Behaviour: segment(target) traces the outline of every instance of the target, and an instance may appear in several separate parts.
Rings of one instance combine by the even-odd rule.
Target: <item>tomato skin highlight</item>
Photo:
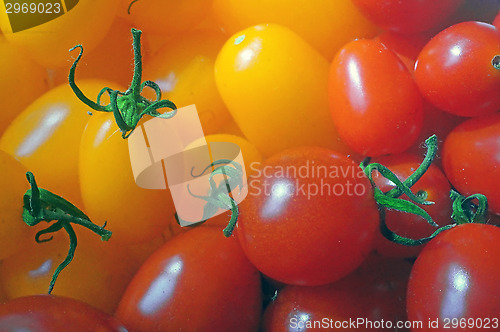
[[[500,163],[498,156],[500,153],[500,112],[491,115],[473,118],[463,122],[450,132],[443,145],[442,160],[445,173],[452,184],[461,194],[466,196],[478,193],[485,195],[488,199],[488,208],[492,213],[500,214],[500,173]]]
[[[463,318],[482,319],[484,324],[486,318],[498,318],[498,313],[500,309],[500,285],[498,281],[500,277],[500,228],[492,225],[471,223],[457,226],[440,234],[426,245],[414,264],[410,277],[407,296],[407,305],[408,317],[410,321],[419,320],[425,322],[439,318],[440,322],[437,331],[448,331],[444,326],[443,318]]]
[[[410,73],[395,53],[388,49],[382,43],[372,40],[356,40],[345,45],[337,54],[331,64],[328,86],[331,115],[341,137],[351,149],[363,155],[372,156],[403,152],[410,147],[420,133],[423,118],[422,111],[422,99]]]
[[[415,79],[422,94],[425,98],[438,108],[456,115],[470,117],[490,114],[500,109],[500,96],[498,92],[500,88],[500,71],[493,66],[492,61],[496,55],[500,55],[500,30],[490,24],[470,21],[456,24],[440,32],[424,47],[418,57],[415,67]]]
[[[0,139],[0,148],[13,156],[35,175],[39,186],[63,197],[77,206],[82,207],[79,180],[78,178],[79,147],[82,135],[89,117],[88,113],[91,109],[80,101],[68,85],[64,84],[51,89],[37,99],[13,120]],[[96,96],[103,86],[115,86],[116,84],[107,81],[97,80],[83,80],[79,82],[81,89],[89,96]]]
[[[263,331],[268,332],[303,331],[320,331],[329,327],[343,326],[342,330],[385,331],[394,331],[394,327],[390,329],[378,329],[365,326],[358,326],[358,329],[348,329],[350,320],[355,321],[361,317],[369,321],[389,321],[394,323],[405,320],[406,316],[405,306],[406,288],[411,268],[411,264],[401,259],[386,259],[372,254],[362,266],[348,276],[336,282],[327,285],[311,287],[297,286],[286,286],[278,291],[278,296],[265,310],[263,318]],[[322,328],[311,324],[315,321],[323,323]],[[300,329],[307,324],[316,327]]]
[[[329,116],[327,95],[328,63],[322,56],[296,34],[287,28],[274,24],[266,24],[248,28],[232,36],[221,49],[215,63],[215,78],[217,87],[226,106],[246,138],[265,156],[296,146],[304,146],[311,145],[328,147],[337,150],[348,151],[338,137],[334,126]]]
[[[175,237],[152,255],[143,265],[129,285],[120,303],[115,315],[132,331],[172,331],[177,330],[200,331],[257,331],[262,308],[259,272],[248,262],[235,237],[225,238],[220,227],[200,226]]]
[[[123,332],[127,329],[122,325],[113,317],[100,311],[89,305],[71,298],[46,295],[34,295],[15,299],[0,305],[0,327],[2,331],[24,331],[39,332],[66,331],[70,328],[75,332],[97,331],[104,332]]]
[[[377,227],[378,215],[370,183],[356,163],[339,153],[327,149],[314,147],[305,147],[286,150],[266,160],[248,181],[249,192],[246,198],[240,204],[240,212],[236,232],[244,251],[251,261],[263,274],[283,283],[299,285],[321,285],[337,280],[351,272],[359,266],[373,248],[373,241]]]

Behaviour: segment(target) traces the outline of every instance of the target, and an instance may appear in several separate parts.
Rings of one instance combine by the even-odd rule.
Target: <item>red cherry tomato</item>
[[[339,153],[323,148],[295,148],[280,153],[266,160],[249,180],[249,194],[240,205],[240,213],[237,225],[237,235],[244,250],[252,263],[262,272],[272,278],[285,283],[300,285],[318,285],[333,282],[353,271],[361,264],[373,247],[373,240],[377,226],[378,215],[370,184],[356,163]]]
[[[452,26],[444,30],[434,37],[422,50],[415,65],[415,79],[424,97],[437,107],[441,109],[460,116],[478,116],[495,112],[500,109],[500,70],[495,68],[494,63],[499,67],[500,59],[500,30],[489,24],[478,22],[464,22]]]
[[[411,272],[407,296],[407,305],[408,317],[410,321],[421,321],[426,325],[439,319],[439,326],[431,326],[428,331],[474,331],[484,328],[495,330],[500,328],[499,316],[500,308],[500,263],[500,228],[491,225],[479,224],[463,224],[442,233],[426,245],[417,259]]]
[[[126,331],[126,328],[122,325],[113,317],[85,303],[69,298],[56,296],[42,295],[36,295],[15,299],[0,305],[0,330],[7,332],[21,331],[40,332],[66,331],[70,330],[76,332],[98,331],[107,332],[115,332]]]
[[[436,165],[431,165],[424,175],[412,186],[412,191],[417,192],[421,190],[425,191],[427,195],[427,200],[435,203],[434,205],[421,206],[432,218],[438,225],[443,226],[452,222],[451,216],[452,212],[452,202],[450,196],[451,187],[447,179],[441,170]],[[421,217],[414,214],[391,210],[386,211],[386,223],[389,228],[397,234],[406,237],[418,239],[431,235],[436,229]],[[418,167],[421,162],[421,158],[408,154],[401,154],[382,157],[372,160],[387,167],[402,181],[406,180]],[[376,250],[380,253],[387,256],[406,257],[414,257],[420,252],[423,246],[412,247],[400,245],[389,241],[380,233],[378,233],[376,243]],[[376,185],[384,192],[386,192],[394,188],[394,184],[376,172],[372,175]],[[401,198],[408,199],[405,194]]]
[[[467,120],[455,128],[447,137],[443,146],[442,160],[445,173],[452,184],[462,195],[471,195],[476,193],[480,193],[487,196],[489,210],[500,215],[500,161],[499,157],[500,153],[500,112],[495,114]]]
[[[354,3],[366,17],[381,28],[401,33],[412,33],[425,31],[433,28],[440,24],[442,20],[453,14],[464,0],[403,0],[379,0],[375,1],[371,0],[353,0]]]
[[[151,256],[144,264],[131,282],[122,299],[115,314],[131,331],[176,331],[180,330],[197,331],[257,331],[262,308],[260,288],[260,277],[257,271],[248,261],[234,237],[225,238],[220,227],[200,226],[177,236],[168,242]]]
[[[267,332],[292,331],[320,331],[327,328],[347,330],[378,331],[403,331],[408,330],[396,325],[404,323],[406,317],[405,304],[405,296],[407,283],[411,268],[411,264],[403,260],[395,259],[385,260],[375,256],[353,273],[339,281],[328,285],[312,287],[296,286],[287,286],[279,291],[276,300],[269,305],[264,313],[263,330]],[[382,320],[386,323],[382,326],[368,325],[372,323],[379,324]],[[353,326],[349,324],[350,320],[358,324]],[[309,328],[315,324],[315,328]],[[318,326],[321,322],[322,326]]]
[[[336,56],[331,65],[330,71],[329,88],[330,109],[335,124],[341,137],[353,150],[364,155],[376,156],[386,154],[403,152],[413,143],[419,134],[422,124],[422,99],[411,75],[396,54],[380,43],[372,40],[356,40],[346,45]]]

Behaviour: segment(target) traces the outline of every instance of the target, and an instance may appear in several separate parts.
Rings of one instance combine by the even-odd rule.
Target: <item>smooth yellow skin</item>
[[[274,23],[282,25],[294,31],[309,43],[325,57],[329,60],[333,59],[335,52],[346,43],[357,38],[369,38],[376,35],[377,31],[375,26],[365,19],[350,0],[253,0],[215,0],[213,6],[216,17],[228,33],[232,34],[251,26],[264,23]]]
[[[185,33],[170,40],[149,60],[145,62],[143,78],[158,83],[163,93],[163,97],[174,102],[178,108],[195,104],[201,121],[203,130],[205,134],[213,133],[220,128],[230,120],[230,115],[220,96],[215,83],[214,72],[214,64],[216,56],[228,37],[219,32],[204,30]]]
[[[27,107],[33,101],[49,89],[48,77],[47,72],[42,66],[35,62],[26,54],[16,46],[8,42],[0,34],[0,94],[2,119],[0,122],[0,136],[13,119]]]
[[[265,157],[287,148],[310,145],[327,147],[342,152],[347,150],[338,137],[329,112],[327,90],[329,63],[316,51],[296,34],[287,28],[274,24],[268,24],[248,28],[232,36],[221,49],[215,64],[215,76],[217,87],[232,116],[245,136]]]
[[[73,260],[59,275],[51,295],[65,296],[80,300],[109,313],[113,313],[119,301],[129,282],[135,273],[138,265],[134,258],[129,258],[129,251],[127,247],[114,243],[112,238],[106,242],[102,241],[97,235],[75,224],[74,229],[77,234],[78,244]],[[0,266],[0,287],[4,288],[8,299],[37,294],[46,294],[54,271],[66,256],[69,246],[68,236],[63,230],[50,234],[54,237],[51,241],[44,243],[36,243],[34,237],[29,241],[23,244],[22,248],[13,255],[4,260]],[[49,227],[47,223],[43,222],[43,228]],[[51,235],[45,235],[44,240]]]
[[[80,186],[78,179],[78,165],[80,141],[85,127],[90,117],[88,113],[91,109],[77,98],[67,83],[50,90],[35,101],[16,117],[0,139],[0,148],[15,157],[30,171],[35,175],[39,187],[49,190],[58,195],[62,196],[81,208]],[[120,89],[115,83],[96,80],[82,80],[77,83],[89,98],[95,99],[101,88],[107,86]],[[106,103],[104,98],[102,103]]]
[[[123,243],[138,243],[150,240],[159,235],[167,226],[175,212],[171,195],[168,189],[163,190],[143,189],[136,184],[132,170],[127,139],[123,139],[112,113],[106,113],[96,112],[89,121],[82,137],[80,148],[79,171],[81,191],[86,213],[94,223],[100,224],[107,220],[106,228],[113,232],[112,241]],[[143,120],[148,120],[149,116],[145,116]],[[141,131],[141,127],[135,130]]]
[[[28,29],[13,33],[10,24],[9,19],[3,7],[0,11],[0,28],[8,41],[24,49],[38,62],[48,68],[55,68],[65,65],[70,58],[68,50],[77,44],[83,44],[87,52],[95,47],[106,34],[112,23],[117,10],[118,0],[80,0],[76,6],[65,14],[43,24]]]
[[[26,170],[23,165],[16,160],[11,156],[5,152],[0,150],[0,186],[1,190],[0,207],[0,260],[7,258],[18,250],[22,242],[30,235],[29,226],[24,223],[22,219],[23,203],[23,196],[29,187],[28,181],[26,179]]]

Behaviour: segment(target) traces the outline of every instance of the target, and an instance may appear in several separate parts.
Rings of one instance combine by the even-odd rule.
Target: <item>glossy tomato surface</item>
[[[78,178],[79,148],[82,134],[90,117],[88,113],[91,109],[77,98],[69,85],[65,84],[51,89],[38,98],[13,120],[0,139],[0,148],[16,158],[31,172],[35,175],[39,186],[65,198],[81,208],[80,184]],[[117,84],[99,80],[83,80],[79,82],[80,89],[93,99],[104,86],[112,86]]]
[[[4,332],[26,331],[27,332],[44,332],[67,331],[69,330],[77,332],[97,331],[108,332],[125,332],[128,330],[113,317],[85,303],[69,298],[56,296],[42,295],[36,295],[15,299],[0,305],[0,330]]]
[[[135,276],[125,293],[116,312],[116,316],[132,331],[168,331],[172,330],[203,331],[257,331],[262,308],[260,286],[260,276],[257,270],[251,265],[241,249],[236,237],[225,238],[220,227],[201,226],[181,234],[165,244],[147,260]]]
[[[356,163],[341,154],[327,149],[310,147],[286,150],[269,158],[256,169],[252,177],[248,180],[249,190],[248,196],[240,204],[240,213],[237,225],[237,235],[244,250],[252,263],[267,276],[285,283],[299,285],[317,285],[329,283],[339,279],[351,272],[359,266],[373,248],[373,241],[377,227],[378,215],[369,181]]]
[[[443,232],[427,244],[417,259],[412,270],[408,287],[407,306],[409,320],[417,320],[425,322],[439,320],[439,326],[428,331],[447,331],[451,329],[456,331],[477,330],[481,327],[497,330],[500,324],[498,314],[500,310],[500,286],[497,281],[500,276],[500,228],[492,225],[478,224],[464,224]]]
[[[466,196],[478,193],[486,195],[488,199],[488,207],[493,213],[500,214],[500,173],[500,161],[498,157],[500,150],[500,113],[496,113],[491,115],[470,119],[462,123],[449,133],[443,145],[442,160],[445,173],[452,184],[460,193]]]
[[[345,45],[337,54],[331,64],[328,87],[331,115],[341,137],[353,150],[363,155],[372,156],[403,152],[413,143],[419,134],[422,126],[422,99],[412,76],[398,56],[381,43],[373,40],[356,40]]]
[[[403,260],[397,259],[384,259],[374,255],[358,269],[347,277],[331,284],[313,287],[295,286],[287,286],[279,290],[277,297],[266,309],[263,319],[263,331],[269,332],[288,331],[320,331],[329,329],[354,331],[358,330],[369,331],[408,331],[402,324],[406,319],[405,304],[405,296],[407,283],[411,268],[411,264]],[[374,327],[374,322],[380,323]]]
[[[112,113],[104,113],[96,112],[89,120],[81,139],[79,165],[79,178],[82,196],[87,215],[98,225],[107,220],[107,228],[113,232],[113,241],[124,243],[140,243],[158,236],[167,226],[175,212],[171,195],[168,189],[161,190],[145,189],[140,187],[136,184],[131,165],[128,142],[123,139]]]
[[[256,146],[263,155],[267,156],[287,148],[298,146],[317,145],[347,151],[339,138],[329,115],[327,91],[328,71],[328,62],[314,49],[290,29],[276,24],[264,24],[247,28],[232,36],[220,50],[215,63],[215,81],[222,98],[232,116],[247,139]]]
[[[463,22],[454,25],[442,31],[431,40],[422,50],[418,57],[415,67],[415,79],[423,96],[438,108],[460,116],[477,116],[497,112],[500,108],[500,97],[497,92],[500,88],[500,70],[495,68],[494,64],[500,61],[496,56],[500,54],[500,31],[492,25],[480,22]]]
[[[125,246],[114,243],[112,239],[107,242],[102,242],[99,236],[77,225],[74,228],[78,239],[78,243],[73,260],[59,275],[54,287],[52,294],[77,299],[99,309],[109,313],[113,313],[128,283],[139,266]],[[46,294],[54,272],[66,257],[69,247],[68,236],[62,230],[54,234],[51,241],[40,243],[35,242],[34,236],[24,241],[17,252],[3,260],[0,270],[0,281],[9,299],[39,294]],[[44,221],[42,227],[36,227],[37,231],[49,226]],[[51,235],[41,236],[41,239],[48,239]]]

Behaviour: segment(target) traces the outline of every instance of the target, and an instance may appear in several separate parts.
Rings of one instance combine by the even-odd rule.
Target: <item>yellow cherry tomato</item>
[[[116,14],[118,0],[79,0],[73,8],[69,8],[64,0],[61,6],[51,4],[51,11],[56,14],[64,12],[65,13],[50,20],[54,15],[46,13],[48,7],[44,6],[42,13],[37,14],[45,23],[19,30],[12,23],[4,7],[0,12],[0,28],[8,41],[25,49],[39,63],[50,68],[56,68],[65,64],[69,58],[68,50],[77,44],[84,44],[87,50],[93,49],[107,33]]]
[[[90,109],[77,98],[69,86],[65,84],[52,89],[40,97],[16,117],[0,139],[0,148],[18,159],[27,169],[35,174],[40,187],[62,196],[76,205],[81,206],[80,190],[78,178],[78,169],[79,147],[82,134],[89,117],[88,113]],[[90,96],[96,96],[102,87],[116,85],[116,84],[103,81],[91,80],[83,80],[79,83],[84,92]]]
[[[138,243],[154,238],[159,235],[167,226],[175,212],[171,195],[169,190],[163,190],[143,189],[137,185],[133,175],[127,140],[123,139],[112,113],[104,113],[96,112],[90,119],[82,136],[79,165],[81,191],[86,213],[92,221],[98,224],[107,221],[107,228],[113,232],[112,239],[117,242]]]
[[[95,234],[91,233],[86,229],[80,229],[78,225],[73,227],[77,233],[78,245],[72,262],[60,273],[51,294],[69,297],[80,300],[109,313],[113,313],[127,285],[138,267],[134,259],[128,259],[128,248],[124,247],[113,242],[112,237],[108,242],[104,242]],[[36,294],[46,294],[54,271],[66,256],[69,245],[68,236],[62,231],[50,234],[53,238],[50,242],[36,243],[34,239],[26,244],[16,253],[3,261],[0,267],[0,279],[9,299]],[[47,239],[48,235],[40,238]],[[43,222],[45,227],[49,226]]]
[[[195,104],[204,130],[205,134],[213,133],[230,120],[230,116],[220,96],[215,84],[214,71],[214,64],[216,56],[226,40],[226,36],[219,32],[205,30],[182,34],[172,39],[148,61],[144,65],[144,78],[156,82],[162,90],[164,98],[174,101],[178,108]]]
[[[357,38],[369,38],[376,35],[377,29],[358,10],[350,0],[272,0],[215,0],[213,6],[216,17],[228,33],[232,34],[254,25],[265,23],[276,23],[287,27],[299,35],[330,61],[338,49],[348,42]]]
[[[0,100],[2,100],[2,120],[0,123],[0,135],[4,131],[11,121],[33,101],[42,94],[47,91],[49,87],[47,71],[16,46],[6,41],[4,37],[0,36]]]
[[[23,165],[16,160],[11,156],[5,152],[0,150],[0,186],[2,194],[0,201],[0,260],[5,258],[11,255],[18,250],[22,241],[30,235],[29,226],[24,223],[22,218],[23,204],[23,196],[29,187],[25,174],[26,170]]]
[[[130,7],[130,19],[137,28],[145,32],[166,35],[173,34],[192,29],[206,17],[211,6],[212,0],[137,0]],[[123,16],[132,0],[121,0],[120,13]]]
[[[216,60],[215,67],[215,76],[217,87],[229,111],[245,136],[265,157],[284,149],[297,146],[313,145],[328,147],[342,152],[347,151],[337,134],[329,113],[327,94],[327,87],[329,64],[320,54],[293,32],[287,28],[274,24],[253,26],[234,35],[225,43]]]

